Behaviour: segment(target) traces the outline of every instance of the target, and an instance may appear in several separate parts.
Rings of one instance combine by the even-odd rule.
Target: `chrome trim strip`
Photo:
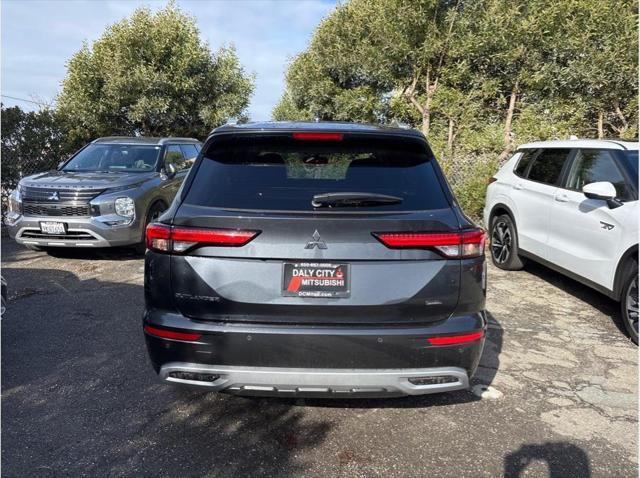
[[[22,234],[26,231],[35,231],[40,232],[40,228],[27,226],[19,229],[14,238],[21,243],[37,245],[60,246],[78,246],[95,247],[102,243],[108,243],[107,240],[98,234],[91,230],[82,228],[68,228],[68,231],[79,232],[85,233],[95,238],[96,239],[90,241],[84,240],[85,241],[79,240],[75,237],[71,236],[61,242],[52,241],[45,237],[40,239],[29,237],[23,239]]]

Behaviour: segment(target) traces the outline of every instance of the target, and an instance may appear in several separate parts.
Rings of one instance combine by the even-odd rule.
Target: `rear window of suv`
[[[328,208],[316,209],[311,205],[313,196],[319,194],[352,192],[388,195],[400,198],[400,202],[389,204],[334,206],[332,211],[355,210],[396,211],[439,209],[450,207],[434,168],[432,153],[423,142],[413,139],[345,134],[341,141],[319,141],[295,140],[291,135],[243,134],[239,135],[221,135],[208,145],[184,199],[185,203],[203,206],[232,209],[303,211],[324,211]]]
[[[545,149],[535,159],[529,170],[527,178],[530,180],[552,185],[557,183],[565,162],[571,150],[569,149]]]
[[[514,170],[515,174],[521,177],[525,177],[526,171],[528,167],[538,150],[523,150],[519,159],[517,165]]]

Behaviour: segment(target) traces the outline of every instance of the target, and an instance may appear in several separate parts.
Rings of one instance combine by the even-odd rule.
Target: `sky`
[[[8,96],[52,104],[60,89],[60,84],[66,74],[66,63],[81,46],[83,40],[95,41],[107,26],[129,15],[139,6],[148,6],[153,10],[165,7],[167,0],[2,0],[1,15],[1,85],[2,103],[6,106],[18,105],[24,109],[38,109],[36,104],[8,98]],[[208,41],[213,52],[223,45],[234,45],[245,71],[256,74],[255,90],[248,112],[252,120],[268,120],[284,89],[284,76],[288,60],[305,48],[316,26],[335,6],[334,0],[177,0],[178,7],[196,19],[203,40]]]

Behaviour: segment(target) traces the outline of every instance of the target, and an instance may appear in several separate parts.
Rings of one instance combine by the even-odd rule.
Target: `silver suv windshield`
[[[84,171],[107,172],[147,172],[155,170],[161,150],[161,146],[146,145],[108,144],[90,144],[69,161],[62,169],[64,171],[72,171],[79,172]]]

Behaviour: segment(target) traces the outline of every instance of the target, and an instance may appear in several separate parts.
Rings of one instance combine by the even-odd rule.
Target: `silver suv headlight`
[[[129,197],[123,197],[115,199],[115,212],[119,215],[125,217],[130,218],[134,217],[135,213],[135,203],[133,199]]]
[[[20,186],[17,186],[11,193],[9,197],[9,201],[8,208],[9,212],[20,214],[21,212],[22,199],[21,190]]]

